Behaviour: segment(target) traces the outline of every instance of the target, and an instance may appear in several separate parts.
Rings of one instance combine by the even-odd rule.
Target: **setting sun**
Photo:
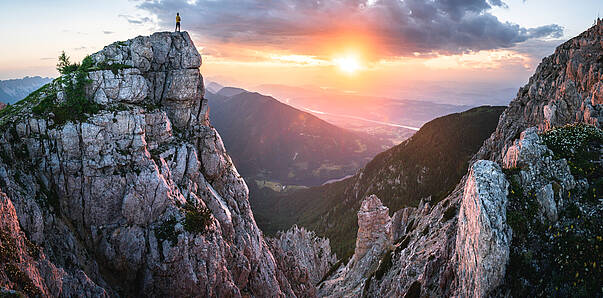
[[[333,61],[338,68],[342,71],[348,74],[352,74],[357,72],[360,68],[360,63],[357,57],[349,55],[349,56],[342,57],[334,59]]]

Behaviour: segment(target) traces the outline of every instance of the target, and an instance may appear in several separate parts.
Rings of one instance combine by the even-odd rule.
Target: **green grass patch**
[[[115,75],[119,74],[119,70],[134,68],[131,66],[126,64],[118,63],[112,63],[104,61],[100,61],[102,62],[98,62],[95,66],[88,68],[87,71],[109,70]]]
[[[599,144],[603,144],[603,131],[596,127],[584,124],[573,124],[553,129],[541,135],[542,138],[547,147],[552,150],[554,154],[554,158],[559,159],[563,158],[567,159],[570,169],[573,175],[580,178],[591,178],[595,176],[601,177],[603,173],[601,167],[591,162],[594,160],[600,160],[601,153]]]
[[[170,218],[170,219],[163,222],[160,226],[155,229],[155,235],[157,238],[160,245],[163,241],[168,240],[174,246],[177,242],[178,238],[178,234],[175,230],[175,225],[177,224],[177,220],[174,218]]]

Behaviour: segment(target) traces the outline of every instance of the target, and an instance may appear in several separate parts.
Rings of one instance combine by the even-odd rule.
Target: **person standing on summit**
[[[179,13],[177,13],[176,18],[176,27],[175,31],[180,32],[180,26],[181,16],[180,18]]]

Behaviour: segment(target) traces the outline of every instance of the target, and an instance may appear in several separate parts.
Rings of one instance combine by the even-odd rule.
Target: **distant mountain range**
[[[205,87],[207,91],[214,93],[216,93],[220,91],[224,86],[216,82],[210,81],[206,81],[205,83]]]
[[[237,168],[250,184],[259,183],[267,186],[279,184],[319,185],[328,180],[353,174],[376,154],[387,148],[388,141],[360,132],[354,132],[330,124],[309,113],[297,109],[282,103],[272,97],[250,92],[239,88],[226,87],[221,89],[217,94],[207,91],[205,96],[209,99],[210,117],[213,125],[219,130],[226,147],[233,159]]]
[[[378,155],[353,177],[318,187],[284,192],[275,192],[267,188],[257,189],[250,185],[250,191],[256,195],[250,197],[253,210],[259,227],[268,234],[287,229],[294,224],[303,225],[330,239],[332,247],[339,257],[350,256],[354,249],[354,243],[358,227],[356,214],[364,197],[374,194],[383,199],[383,203],[393,211],[406,206],[416,206],[422,198],[435,203],[450,193],[466,171],[470,159],[495,129],[500,115],[506,107],[496,107],[484,106],[438,118],[425,124],[414,136],[402,143]]]
[[[34,77],[26,77],[19,79],[0,80],[0,102],[7,104],[12,104],[24,98],[32,92],[52,80],[51,78],[36,76]]]

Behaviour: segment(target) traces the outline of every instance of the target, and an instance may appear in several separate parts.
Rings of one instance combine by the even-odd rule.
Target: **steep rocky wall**
[[[20,224],[33,243],[40,246],[49,259],[69,272],[83,271],[94,282],[113,295],[182,296],[295,296],[279,269],[255,222],[248,200],[248,189],[233,165],[216,130],[209,125],[202,77],[199,72],[201,58],[187,33],[162,32],[112,44],[92,56],[94,65],[87,74],[91,81],[86,88],[87,97],[100,107],[99,112],[81,117],[86,121],[70,121],[64,124],[56,123],[52,113],[31,113],[43,103],[54,98],[60,103],[69,100],[62,84],[56,81],[31,98],[16,106],[20,110],[2,119],[0,183],[15,207]]]
[[[21,230],[14,207],[10,199],[0,189],[0,286],[0,296],[5,296],[24,294],[31,296],[98,297],[108,297],[106,291],[90,280],[83,271],[79,270],[70,274],[52,264],[38,246],[29,241]]]
[[[266,240],[281,272],[283,273],[284,279],[288,280],[294,293],[299,296],[310,297],[314,297],[317,295],[315,287],[318,283],[337,261],[337,257],[331,251],[328,239],[317,237],[314,232],[295,226],[287,231],[278,233],[275,238],[267,238]]]
[[[506,216],[508,184],[499,165],[491,161],[480,160],[473,164],[469,173],[467,181],[464,187],[464,192],[458,216],[458,226],[455,245],[457,268],[457,277],[459,282],[458,295],[466,295],[476,297],[485,297],[495,288],[503,282],[505,274],[505,268],[509,258],[509,248],[511,241],[511,230],[507,224]]]
[[[486,142],[474,159],[488,159],[501,162],[506,150],[522,131],[531,127],[536,127],[542,131],[569,123],[580,122],[600,126],[603,122],[603,22],[599,19],[596,25],[559,46],[552,55],[544,58],[527,84],[519,89],[516,98],[512,100],[508,108],[501,116],[496,130]]]

